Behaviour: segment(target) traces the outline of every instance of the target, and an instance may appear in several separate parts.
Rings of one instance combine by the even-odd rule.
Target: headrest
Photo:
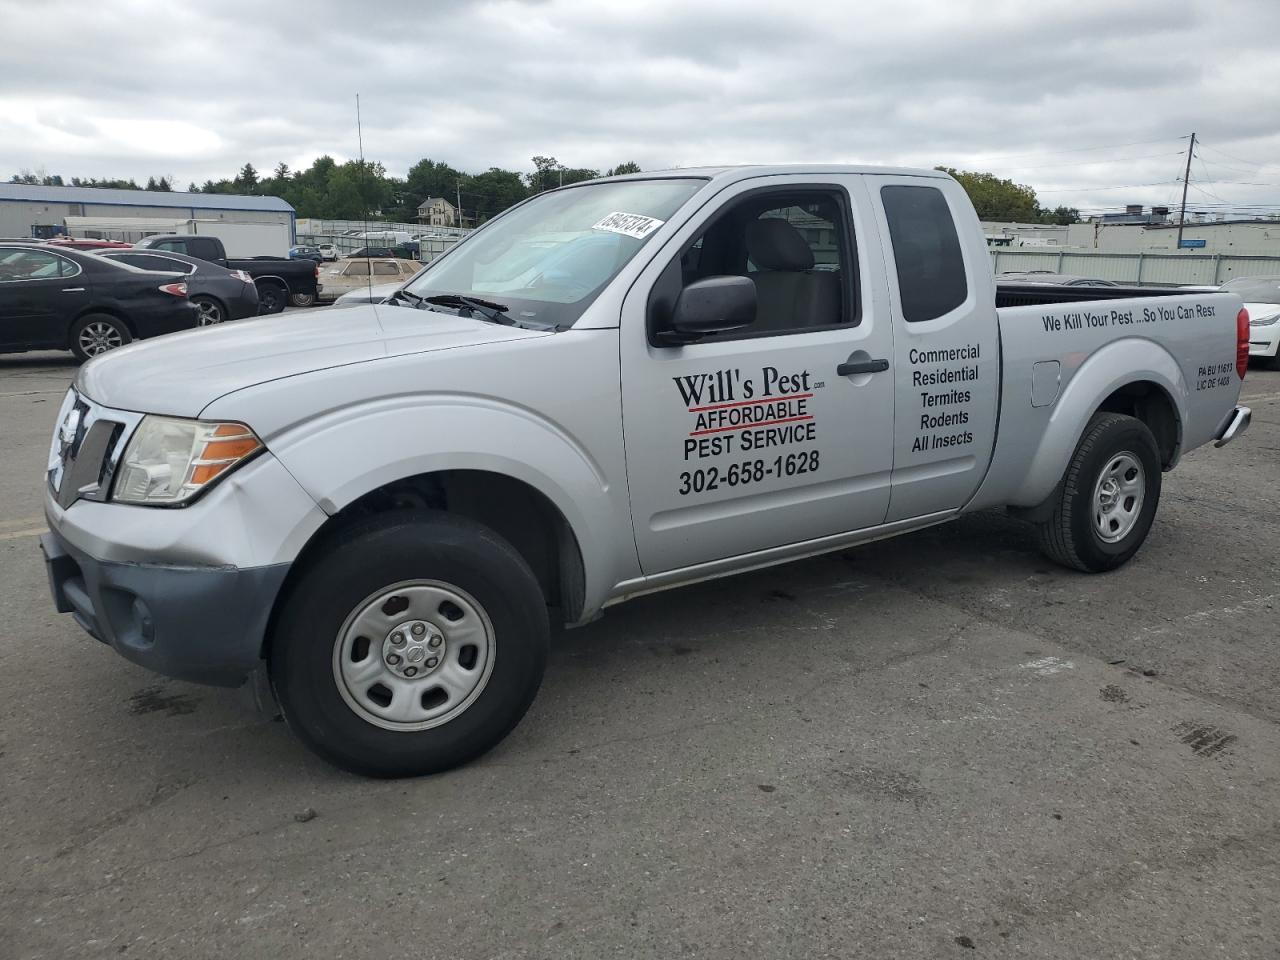
[[[798,230],[786,220],[770,217],[756,220],[748,225],[745,237],[749,259],[759,268],[778,271],[807,271],[815,265],[812,251]]]

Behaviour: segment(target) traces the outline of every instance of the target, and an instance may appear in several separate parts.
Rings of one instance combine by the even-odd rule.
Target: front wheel
[[[521,719],[539,688],[547,656],[548,622],[544,596],[531,570],[511,545],[485,526],[441,512],[418,510],[383,514],[362,520],[331,537],[288,594],[272,639],[268,666],[284,716],[297,735],[317,753],[346,770],[378,777],[414,776],[447,770],[478,756],[499,742]]]
[[[1051,559],[1063,565],[1087,572],[1104,572],[1125,564],[1142,547],[1153,522],[1161,491],[1161,460],[1156,440],[1147,425],[1133,417],[1113,413],[1098,413],[1091,419],[1075,451],[1058,492],[1051,517],[1039,526],[1041,550]]]
[[[76,359],[82,363],[101,354],[128,344],[133,341],[132,335],[123,322],[112,316],[105,314],[88,314],[77,321],[71,328],[69,339],[69,346]]]

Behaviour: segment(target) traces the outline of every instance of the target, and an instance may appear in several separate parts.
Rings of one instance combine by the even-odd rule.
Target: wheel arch
[[[546,494],[529,483],[505,473],[487,470],[446,469],[410,475],[378,485],[345,504],[312,533],[293,563],[275,601],[264,638],[262,656],[267,657],[277,618],[287,602],[293,586],[304,576],[311,563],[354,522],[372,515],[414,509],[438,510],[475,521],[493,530],[511,544],[533,571],[549,607],[557,609],[563,622],[571,624],[582,618],[585,604],[586,572],[580,541],[568,518]]]
[[[1066,385],[1030,459],[1023,479],[1007,502],[1014,507],[1035,507],[1053,495],[1073,454],[1094,415],[1100,412],[1124,413],[1143,421],[1155,434],[1164,470],[1171,469],[1180,457],[1187,414],[1185,380],[1175,359],[1164,347],[1147,340],[1129,339],[1110,343],[1088,358]]]
[[[130,321],[126,313],[112,306],[94,306],[87,306],[73,315],[67,326],[64,341],[64,349],[72,350],[72,332],[78,323],[87,316],[99,314],[108,316],[124,325],[133,339],[138,340],[137,330]]]

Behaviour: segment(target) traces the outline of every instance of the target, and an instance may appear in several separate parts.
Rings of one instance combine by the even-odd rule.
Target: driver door
[[[652,575],[882,524],[889,502],[893,449],[893,378],[888,369],[893,333],[885,290],[869,281],[884,274],[879,247],[857,239],[875,236],[869,202],[857,177],[838,177],[819,185],[786,176],[758,178],[729,186],[663,247],[627,295],[621,320],[621,364],[625,451],[635,536],[643,573]],[[698,280],[723,275],[749,276],[757,290],[756,320],[748,327],[680,345],[665,339],[663,326],[681,289]],[[838,368],[848,362],[885,369],[844,375]]]

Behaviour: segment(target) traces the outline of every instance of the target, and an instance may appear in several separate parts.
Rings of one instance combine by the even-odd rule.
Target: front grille
[[[81,395],[73,387],[64,400],[55,429],[50,452],[48,478],[52,495],[61,507],[66,508],[79,499],[106,500],[109,496],[112,477],[128,435],[140,419],[140,415],[101,407]]]

